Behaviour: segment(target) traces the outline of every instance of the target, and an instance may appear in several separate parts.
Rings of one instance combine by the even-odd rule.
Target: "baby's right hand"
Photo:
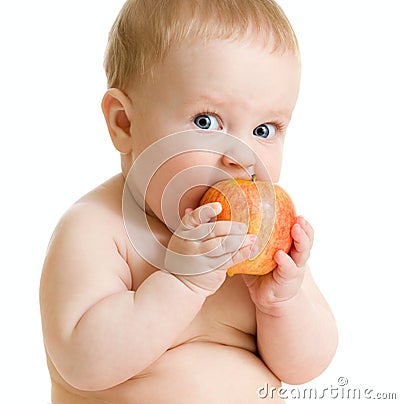
[[[180,225],[170,239],[165,259],[165,269],[173,274],[192,290],[207,295],[211,295],[222,285],[226,277],[226,271],[230,267],[249,258],[256,240],[256,235],[247,234],[247,226],[243,223],[227,221],[214,221],[217,215],[222,211],[221,203],[215,202],[206,204],[195,209],[187,209]]]

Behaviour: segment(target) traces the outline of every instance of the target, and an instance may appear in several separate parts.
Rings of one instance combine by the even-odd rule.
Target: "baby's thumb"
[[[195,228],[201,224],[210,222],[213,219],[222,211],[222,205],[218,202],[213,202],[199,207],[194,210],[186,210],[185,213],[186,213],[182,220],[182,223],[185,229],[190,229]]]

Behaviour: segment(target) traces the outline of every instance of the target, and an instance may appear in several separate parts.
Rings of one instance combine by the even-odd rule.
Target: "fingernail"
[[[200,224],[205,223],[207,223],[212,215],[213,217],[214,212],[212,208],[208,206],[205,206],[201,208],[199,212],[199,216]]]
[[[249,234],[248,236],[250,240],[252,243],[256,243],[258,239],[257,235],[255,234]]]

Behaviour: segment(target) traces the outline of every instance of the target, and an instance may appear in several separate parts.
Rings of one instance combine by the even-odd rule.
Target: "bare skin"
[[[278,387],[280,382],[259,357],[255,336],[256,330],[255,309],[240,275],[227,279],[218,291],[206,299],[193,319],[167,348],[165,353],[148,367],[132,377],[114,387],[97,391],[85,391],[71,386],[57,370],[49,353],[48,362],[52,383],[52,404],[99,403],[111,403],[128,404],[151,402],[176,403],[222,403],[253,403],[260,402],[256,390],[267,382],[271,387]],[[60,264],[68,241],[62,234],[77,217],[81,222],[84,216],[87,222],[82,224],[88,231],[79,235],[75,245],[87,246],[83,249],[90,254],[94,234],[103,228],[114,256],[108,258],[116,263],[115,271],[111,279],[116,285],[110,294],[127,294],[138,289],[143,282],[156,271],[139,257],[127,238],[121,215],[122,176],[117,176],[82,198],[61,221],[52,239],[48,256],[45,263],[41,287],[41,300],[44,320],[55,316],[57,301],[79,289],[79,284],[87,281],[84,277],[70,277],[72,285],[62,293],[54,294],[61,277],[68,276]],[[67,310],[61,309],[63,321],[57,323],[44,321],[44,328],[50,339],[57,329],[48,330],[47,327],[60,327],[72,321]],[[109,331],[112,339],[113,330],[108,328],[112,314],[104,313],[105,332]],[[171,236],[168,230],[159,226],[165,241]],[[92,215],[97,216],[96,228],[89,229]],[[66,254],[82,254],[82,252],[67,249]],[[88,289],[86,296],[88,300],[91,293]],[[278,397],[272,402],[282,402]],[[97,338],[93,334],[91,344]],[[112,355],[112,346],[108,351]]]
[[[243,176],[244,167],[250,172],[255,169],[251,154],[240,153],[233,161],[226,155],[197,152],[182,154],[164,164],[153,176],[146,197],[152,230],[163,244],[179,254],[202,261],[206,245],[221,246],[228,259],[223,266],[213,266],[219,257],[206,257],[206,263],[216,270],[195,276],[178,276],[156,269],[141,259],[129,242],[121,215],[121,197],[124,179],[136,157],[150,145],[170,134],[198,127],[198,117],[213,124],[207,129],[226,130],[243,141],[262,158],[274,183],[279,180],[285,131],[297,99],[300,69],[297,58],[289,53],[274,52],[260,42],[217,41],[184,47],[170,54],[156,72],[154,82],[133,88],[127,93],[111,88],[105,95],[102,106],[112,141],[121,155],[122,173],[86,195],[66,213],[55,230],[46,258],[41,285],[41,301],[43,329],[53,387],[53,403],[141,403],[152,402],[175,403],[247,403],[260,402],[256,390],[267,383],[272,389],[281,383],[301,384],[319,375],[330,363],[337,345],[336,325],[328,305],[311,277],[307,263],[313,243],[313,229],[305,219],[299,216],[291,232],[294,242],[290,253],[278,252],[275,257],[278,266],[273,272],[261,277],[243,276],[225,277],[228,266],[249,257],[254,240],[244,229],[234,225],[229,231],[219,222],[210,238],[199,242],[185,240],[170,232],[159,218],[162,192],[173,176],[195,165],[206,165],[223,170],[236,178]],[[184,225],[192,229],[205,225],[196,206],[200,198],[199,189],[188,187],[180,212]],[[273,136],[261,138],[253,130],[260,127],[269,127]],[[208,205],[207,220],[213,220],[219,206]],[[240,248],[229,242],[238,236],[245,240]],[[222,53],[225,64],[219,63]]]

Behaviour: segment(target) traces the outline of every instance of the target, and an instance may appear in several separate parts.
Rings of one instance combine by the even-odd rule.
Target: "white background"
[[[398,2],[394,0],[280,0],[296,31],[302,48],[303,76],[300,98],[288,135],[281,183],[292,195],[298,209],[315,227],[316,239],[310,263],[314,275],[334,311],[340,332],[340,344],[334,361],[322,376],[309,383],[310,387],[322,389],[337,386],[338,377],[347,377],[351,388],[369,388],[379,392],[400,392],[398,381],[400,352],[399,309],[399,218],[400,194],[398,190],[400,163],[398,159],[400,71],[399,45],[400,31]],[[99,0],[62,2],[21,0],[0,3],[1,95],[0,99],[1,251],[2,278],[0,300],[2,334],[0,347],[2,395],[8,403],[47,404],[50,400],[50,388],[42,342],[38,300],[38,288],[42,264],[50,235],[61,214],[80,196],[119,171],[119,158],[109,139],[100,108],[101,98],[106,87],[102,61],[108,31],[123,2]]]

